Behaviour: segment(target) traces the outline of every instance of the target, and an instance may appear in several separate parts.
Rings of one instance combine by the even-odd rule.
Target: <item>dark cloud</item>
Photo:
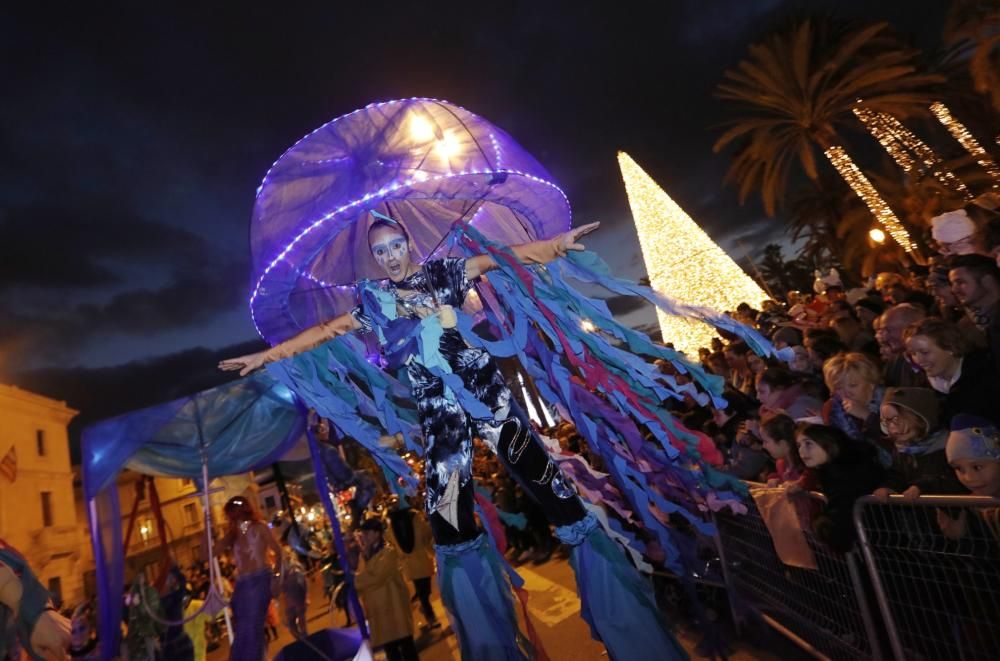
[[[205,263],[211,255],[204,237],[178,227],[143,219],[130,210],[117,208],[110,199],[76,199],[70,204],[60,205],[51,203],[7,208],[0,212],[0,290],[18,286],[75,289],[120,284],[124,277],[107,263],[127,264],[135,263],[147,268],[155,263],[186,269]]]
[[[259,351],[265,346],[260,340],[232,345],[216,350],[197,348],[149,359],[106,368],[45,368],[18,373],[12,380],[15,385],[66,403],[82,413],[70,423],[69,433],[74,464],[79,461],[79,440],[81,431],[92,423],[134,410],[166,402],[219,385],[237,378],[236,373],[219,371],[215,366],[221,359]]]
[[[73,358],[91,342],[99,339],[110,342],[123,335],[151,336],[205,323],[215,316],[242,306],[246,287],[244,279],[247,268],[244,263],[206,264],[174,275],[165,287],[130,289],[99,303],[82,303],[71,307],[25,313],[15,309],[5,309],[0,302],[0,353],[4,356],[6,373],[23,365],[37,364],[41,358],[54,361]]]
[[[245,304],[248,269],[240,263],[249,254],[247,223],[255,189],[273,160],[302,135],[332,118],[375,101],[418,95],[448,99],[484,116],[514,135],[566,191],[579,219],[605,221],[606,227],[593,242],[619,276],[636,277],[643,269],[614,155],[623,148],[732,254],[743,255],[737,237],[753,248],[774,240],[754,198],[740,209],[734,191],[720,184],[730,157],[710,151],[717,125],[728,111],[711,93],[725,69],[735,65],[764,28],[793,13],[833,9],[917,26],[935,38],[944,8],[914,12],[911,2],[842,0],[681,1],[607,7],[593,3],[436,3],[432,10],[419,3],[296,3],[278,8],[256,3],[177,3],[152,10],[140,3],[66,4],[55,11],[41,3],[13,3],[0,20],[0,57],[9,63],[0,115],[0,353],[5,364],[71,360],[91,365],[172,351],[184,342],[212,343],[203,337],[249,337],[253,327],[235,311]],[[631,303],[613,302],[628,314]]]

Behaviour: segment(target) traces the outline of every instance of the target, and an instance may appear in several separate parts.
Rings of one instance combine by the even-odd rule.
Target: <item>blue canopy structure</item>
[[[169,402],[132,412],[97,423],[85,429],[82,436],[84,494],[87,501],[100,607],[100,631],[104,658],[109,659],[118,653],[124,581],[124,556],[121,515],[116,478],[124,468],[151,475],[198,479],[245,473],[272,464],[286,453],[308,433],[307,422],[308,412],[289,389],[265,371],[248,377]],[[324,499],[335,530],[340,533],[329,498]],[[317,467],[317,485],[326,483],[320,461]],[[317,453],[315,440],[309,437],[311,453]]]

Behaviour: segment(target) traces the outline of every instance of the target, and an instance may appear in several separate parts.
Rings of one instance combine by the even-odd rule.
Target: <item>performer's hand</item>
[[[457,325],[457,315],[454,309],[451,305],[440,305],[438,312],[442,328],[446,329],[455,328]]]
[[[583,237],[599,228],[600,222],[596,222],[572,229],[553,238],[553,244],[557,253],[560,257],[565,255],[569,250],[578,251],[585,250],[585,246],[578,241]]]
[[[71,624],[69,620],[54,610],[47,610],[42,612],[33,629],[29,643],[36,653],[48,661],[64,661],[67,657],[67,653],[71,640]]]
[[[402,446],[404,438],[400,432],[393,436],[384,435],[379,438],[377,442],[380,447],[392,449],[396,449]]]
[[[264,351],[256,353],[225,360],[219,362],[218,367],[220,370],[227,371],[239,370],[240,376],[244,376],[262,367],[264,363]]]

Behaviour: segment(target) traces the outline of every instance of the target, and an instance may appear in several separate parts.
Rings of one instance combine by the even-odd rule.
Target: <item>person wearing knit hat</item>
[[[977,230],[976,224],[969,216],[965,209],[956,209],[931,218],[932,237],[937,244],[939,252],[944,256],[970,254],[979,252],[975,244],[975,237]]]
[[[892,492],[902,493],[905,499],[914,499],[922,494],[952,494],[963,493],[962,486],[949,466],[944,450],[948,435],[947,429],[940,429],[940,406],[937,393],[927,388],[901,387],[886,389],[880,408],[881,429],[892,441],[894,446],[892,463],[883,482],[873,494],[884,502]]]
[[[1000,430],[989,421],[978,417],[963,415],[958,415],[952,420],[951,431],[947,439],[946,452],[948,461],[963,485],[974,495],[981,496],[1000,497]]]
[[[926,388],[905,387],[887,388],[883,401],[883,406],[891,406],[898,409],[900,413],[908,414],[910,424],[905,427],[896,425],[896,429],[901,431],[895,435],[885,426],[893,421],[892,416],[882,416],[882,430],[891,437],[898,438],[908,444],[915,438],[938,429],[939,419],[939,403],[937,395],[933,390]],[[916,428],[912,423],[914,419],[920,423]]]

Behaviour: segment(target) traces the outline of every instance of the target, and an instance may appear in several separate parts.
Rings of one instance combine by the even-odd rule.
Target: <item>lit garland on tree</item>
[[[985,170],[994,181],[993,188],[1000,188],[1000,169],[995,162],[966,127],[952,115],[949,109],[942,102],[935,102],[930,107],[931,111],[940,122],[965,149],[976,159],[978,164]]]
[[[908,253],[914,253],[916,248],[906,230],[899,221],[895,214],[878,192],[870,181],[860,170],[843,148],[839,146],[831,146],[824,153],[839,173],[855,192],[866,204],[876,219],[895,241],[901,245]]]
[[[962,180],[944,166],[940,158],[928,145],[893,116],[883,112],[876,112],[859,105],[854,107],[853,112],[901,168],[907,173],[919,167],[920,171],[929,170],[945,187],[960,193],[969,200],[972,195]]]
[[[758,307],[768,296],[668,195],[665,191],[624,152],[619,152],[618,159],[651,286],[683,304],[710,308],[717,311],[734,310],[742,301]],[[693,357],[701,347],[708,347],[716,331],[706,324],[666,314],[658,309],[658,319],[664,342],[672,342],[677,349]]]

